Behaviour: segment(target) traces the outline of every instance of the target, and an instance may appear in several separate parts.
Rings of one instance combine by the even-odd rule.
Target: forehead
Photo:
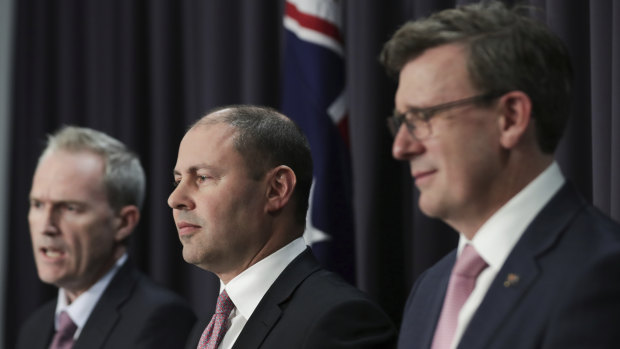
[[[38,165],[33,177],[32,190],[31,195],[37,196],[42,198],[46,197],[53,200],[67,200],[83,198],[88,198],[89,200],[106,199],[103,182],[104,170],[104,163],[101,157],[91,152],[77,152],[55,151],[44,156]]]
[[[467,69],[467,55],[465,46],[461,44],[447,44],[425,50],[420,56],[411,60],[403,66],[399,76],[399,83],[395,98],[396,107],[423,107],[465,97],[473,90]]]
[[[188,167],[194,167],[201,163],[210,164],[216,164],[241,157],[234,147],[234,137],[236,133],[235,128],[225,123],[216,123],[214,124],[201,124],[194,127],[187,132],[180,143],[177,161],[177,170],[182,170]]]

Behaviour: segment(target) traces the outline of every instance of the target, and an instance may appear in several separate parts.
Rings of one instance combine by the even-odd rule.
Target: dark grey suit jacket
[[[396,332],[393,324],[384,312],[360,291],[344,281],[335,274],[322,269],[312,254],[309,248],[288,265],[267,292],[248,321],[234,344],[234,349],[253,349],[257,348],[274,349],[385,348],[395,347]],[[185,348],[195,349],[201,334],[208,323],[209,319],[197,323]]]
[[[492,348],[589,348],[618,348],[620,340],[620,226],[591,206],[577,193],[571,184],[565,184],[529,225],[502,267],[464,333],[458,348],[463,349]],[[398,344],[398,348],[426,348],[430,347],[445,295],[449,276],[457,254],[453,251],[421,276],[414,286],[406,306]]]
[[[127,261],[115,275],[93,310],[75,344],[73,349],[94,349],[181,348],[184,344],[190,331],[196,320],[194,314],[185,301],[170,291],[156,285],[136,269]],[[54,333],[54,313],[57,300],[53,300],[41,307],[21,326],[16,349],[41,349],[48,348]]]

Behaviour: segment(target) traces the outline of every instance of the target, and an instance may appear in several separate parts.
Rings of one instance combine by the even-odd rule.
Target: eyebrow
[[[86,206],[88,205],[88,201],[83,200],[69,199],[45,199],[38,197],[33,196],[29,196],[28,201],[30,202],[34,200],[34,201],[43,202],[48,202],[52,204],[52,205],[67,204]]]
[[[214,170],[217,168],[214,166],[202,163],[197,165],[196,165],[189,167],[189,169],[185,172],[191,173],[195,173],[199,170],[204,169],[210,170]],[[173,172],[174,175],[181,175],[181,171],[174,169]]]
[[[408,104],[405,108],[404,112],[400,112],[395,106],[393,109],[393,114],[391,115],[403,115],[407,113],[407,112],[414,111],[424,110],[428,108],[415,106],[409,105]]]

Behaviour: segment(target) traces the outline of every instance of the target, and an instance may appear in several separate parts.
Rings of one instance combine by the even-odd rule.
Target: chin
[[[201,263],[201,260],[195,251],[191,250],[193,249],[187,246],[183,248],[183,253],[182,253],[184,261],[188,263],[189,264],[197,265]]]
[[[50,270],[50,268],[42,267],[38,267],[37,265],[37,270],[39,279],[44,282],[47,283],[53,283],[53,282],[58,280],[59,278],[54,270]]]
[[[194,258],[186,253],[185,254],[185,249],[183,252],[183,258],[185,262],[191,264],[195,264],[194,262]]]
[[[53,276],[39,274],[39,278],[43,283],[51,285],[57,286],[60,280],[60,278]]]
[[[437,217],[436,211],[438,210],[436,203],[433,202],[427,198],[427,194],[421,193],[419,198],[418,205],[418,206],[422,213],[423,213],[427,216],[435,218],[436,217]]]
[[[418,205],[422,213],[431,218],[440,219],[445,219],[447,215],[447,209],[439,203],[428,200],[424,200],[421,196]]]

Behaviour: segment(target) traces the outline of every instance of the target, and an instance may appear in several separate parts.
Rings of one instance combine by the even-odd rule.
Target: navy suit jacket
[[[107,349],[166,348],[175,349],[183,346],[196,319],[194,314],[187,304],[177,295],[156,285],[136,269],[127,261],[118,271],[102,295],[84,326],[80,335],[74,345],[73,349]],[[21,326],[16,349],[48,349],[54,333],[54,314],[57,300],[52,300],[39,309]]]
[[[369,300],[362,292],[350,285],[334,274],[321,268],[309,248],[288,265],[264,296],[242,330],[233,347],[235,349],[253,349],[257,348],[278,349],[382,348],[395,348],[396,330],[387,315],[374,303]],[[195,349],[202,333],[210,320],[206,319],[197,324],[185,348]]]
[[[591,206],[575,191],[572,185],[566,183],[529,225],[500,270],[464,333],[458,348],[463,349],[488,348],[618,348],[620,344],[620,226]],[[443,302],[451,270],[457,257],[454,251],[420,276],[413,288],[406,306],[398,344],[398,348],[430,348]]]

